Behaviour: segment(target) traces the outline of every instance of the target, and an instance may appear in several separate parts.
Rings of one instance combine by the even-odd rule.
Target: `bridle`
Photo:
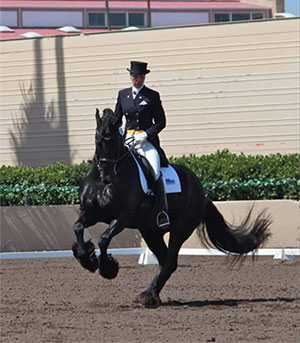
[[[126,149],[126,152],[120,156],[121,157],[115,159],[103,157],[104,158],[98,158],[96,152],[94,157],[96,165],[98,172],[101,172],[103,165],[107,164],[111,164],[115,175],[117,175],[118,169],[118,163],[126,158],[130,155],[129,149]],[[114,134],[108,137],[109,136],[105,136],[102,134],[100,134],[100,138],[107,142],[113,140],[117,135],[118,137],[119,133],[117,130]]]

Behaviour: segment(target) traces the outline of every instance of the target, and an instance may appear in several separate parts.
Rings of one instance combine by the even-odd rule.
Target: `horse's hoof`
[[[148,308],[156,308],[160,306],[162,304],[159,296],[156,296],[151,293],[147,291],[143,292],[142,292],[139,297],[139,303],[145,307]]]
[[[112,279],[116,277],[118,273],[119,269],[119,264],[117,260],[113,258],[110,254],[106,255],[102,254],[99,257],[99,274],[103,277],[108,279]]]
[[[88,243],[85,243],[84,251],[79,251],[77,242],[72,245],[72,249],[74,257],[78,260],[82,267],[90,271],[91,272],[95,272],[98,268],[99,266],[97,257],[95,253],[95,248],[94,244],[90,241],[86,242]]]

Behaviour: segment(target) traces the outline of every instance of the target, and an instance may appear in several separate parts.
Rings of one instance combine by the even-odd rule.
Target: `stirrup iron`
[[[169,227],[170,225],[169,217],[166,211],[163,210],[161,211],[157,214],[157,225],[160,229],[161,228]],[[163,220],[161,224],[159,218],[160,220],[161,215],[163,216]]]

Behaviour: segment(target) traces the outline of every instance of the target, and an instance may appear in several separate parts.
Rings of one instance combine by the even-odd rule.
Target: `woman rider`
[[[157,217],[157,224],[159,228],[167,229],[170,224],[168,214],[168,208],[164,185],[160,168],[162,166],[167,166],[167,161],[163,151],[160,147],[158,133],[163,130],[166,125],[166,117],[161,102],[159,93],[145,86],[144,83],[146,75],[151,71],[147,69],[147,63],[135,61],[131,61],[129,70],[132,87],[119,91],[115,110],[115,114],[120,117],[121,122],[124,115],[126,119],[126,137],[134,137],[136,144],[136,149],[138,153],[146,158],[152,167],[154,175],[154,183],[153,190],[159,210]]]

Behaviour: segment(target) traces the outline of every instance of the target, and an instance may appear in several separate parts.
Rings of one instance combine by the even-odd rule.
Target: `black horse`
[[[96,131],[96,149],[92,166],[82,181],[79,192],[80,200],[79,218],[75,223],[73,228],[77,239],[73,246],[73,253],[83,267],[94,273],[98,268],[102,276],[110,279],[116,277],[119,269],[118,263],[107,251],[111,239],[125,228],[138,229],[150,249],[155,255],[159,262],[159,269],[146,291],[140,294],[138,302],[147,307],[158,307],[161,303],[159,294],[172,273],[176,270],[179,251],[184,242],[189,238],[194,230],[199,227],[203,233],[202,239],[209,246],[238,258],[256,249],[266,241],[270,234],[268,228],[271,222],[269,218],[264,217],[264,211],[250,224],[250,213],[240,226],[233,228],[229,227],[220,213],[212,202],[205,195],[201,184],[197,176],[190,170],[182,166],[174,165],[181,182],[182,192],[168,194],[169,213],[171,225],[169,230],[170,234],[168,248],[163,239],[165,232],[156,227],[156,220],[157,208],[153,197],[145,194],[141,188],[138,178],[138,169],[130,151],[124,141],[124,137],[119,132],[119,122],[111,109],[105,109],[101,118],[97,108],[96,115],[97,126]],[[96,257],[94,244],[90,241],[84,242],[84,229],[93,225],[99,222],[104,222],[110,225],[99,238],[100,257]]]

